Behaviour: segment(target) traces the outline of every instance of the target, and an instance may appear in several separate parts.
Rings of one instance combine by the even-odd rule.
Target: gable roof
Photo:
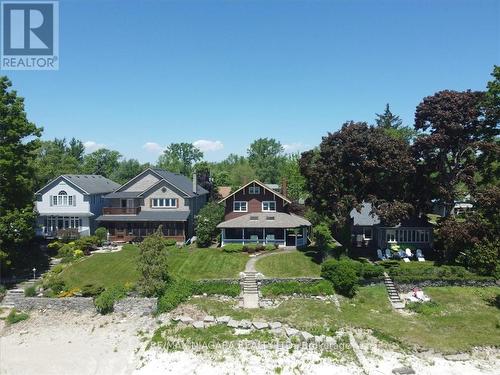
[[[208,194],[208,191],[206,190],[198,184],[196,194],[192,190],[192,181],[185,176],[177,173],[173,173],[159,168],[148,168],[136,176],[126,183],[121,186],[113,193],[108,196],[108,198],[112,198],[116,196],[115,195],[120,197],[125,193],[120,191],[122,189],[128,185],[132,182],[139,179],[143,175],[150,172],[159,178],[159,181],[148,187],[142,191],[138,191],[136,195],[137,196],[163,181],[165,181],[185,194],[189,197],[193,197],[199,195],[203,195]]]
[[[374,212],[371,211],[373,207],[371,203],[367,202],[363,202],[361,207],[361,211],[359,213],[355,208],[351,210],[350,215],[353,221],[353,225],[367,226],[371,226],[381,224],[381,221],[378,215]],[[433,225],[424,217],[411,216],[410,218],[402,220],[398,225],[394,226],[390,226],[389,228],[408,227],[429,227]]]
[[[113,191],[119,187],[119,184],[111,180],[100,175],[67,174],[66,175],[62,175],[52,180],[34,194],[40,194],[48,187],[57,181],[62,179],[80,190],[86,194],[95,194],[108,193]]]
[[[240,191],[252,184],[256,184],[262,187],[262,188],[279,197],[285,201],[289,203],[292,203],[290,199],[278,192],[270,188],[263,183],[257,180],[253,180],[248,183],[227,196],[219,201],[218,203],[221,203],[230,197],[233,196]]]
[[[223,222],[217,225],[217,228],[297,228],[305,226],[308,227],[312,224],[307,220],[299,216],[292,214],[278,212],[266,213],[259,212],[257,213],[249,213]]]

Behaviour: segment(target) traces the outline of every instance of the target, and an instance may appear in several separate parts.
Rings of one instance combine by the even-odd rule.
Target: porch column
[[[221,232],[221,246],[224,246],[225,233],[225,229],[223,228]]]
[[[263,236],[264,244],[266,244],[267,246],[266,232],[264,227],[263,230]]]
[[[242,228],[242,243],[244,246],[245,242],[245,230],[246,229]]]
[[[284,247],[288,246],[287,245],[287,240],[286,229],[287,228],[283,229],[284,237]]]

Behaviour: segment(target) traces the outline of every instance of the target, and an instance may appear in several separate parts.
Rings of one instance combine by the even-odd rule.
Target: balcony
[[[104,207],[103,210],[103,215],[137,215],[140,211],[141,207]]]

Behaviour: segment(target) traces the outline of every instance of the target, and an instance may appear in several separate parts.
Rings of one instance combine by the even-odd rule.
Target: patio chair
[[[402,259],[407,258],[407,257],[406,253],[402,250],[399,250],[398,255],[400,259]]]
[[[423,262],[425,261],[425,259],[421,249],[417,249],[416,252],[416,256],[418,261]]]
[[[377,249],[377,255],[378,259],[383,260],[385,260],[385,256],[383,254],[381,249]]]
[[[385,251],[385,255],[387,259],[391,259],[392,257],[392,253],[390,249],[386,248]]]
[[[410,249],[408,248],[407,247],[405,251],[406,255],[410,258],[414,256],[413,255]]]

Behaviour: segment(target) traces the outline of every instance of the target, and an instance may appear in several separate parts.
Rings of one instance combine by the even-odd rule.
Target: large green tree
[[[272,138],[259,138],[252,143],[247,151],[249,164],[254,168],[258,179],[265,183],[279,183],[279,174],[277,173],[282,165],[284,149],[280,142]]]
[[[287,188],[286,195],[291,199],[296,201],[307,198],[308,195],[306,189],[306,181],[304,177],[300,172],[299,163],[300,157],[300,153],[287,155],[283,160],[282,165],[280,169],[281,181],[286,180]]]
[[[24,99],[18,96],[16,91],[10,89],[12,84],[7,77],[0,77],[0,221],[0,260],[6,257],[12,252],[20,249],[23,244],[30,240],[34,233],[33,228],[35,216],[33,209],[33,196],[34,180],[33,160],[42,130],[28,120],[24,107]]]
[[[311,195],[310,202],[318,214],[329,216],[338,224],[344,224],[351,209],[360,205],[364,201],[372,201],[377,213],[389,224],[408,216],[411,210],[411,186],[414,175],[414,165],[409,146],[405,141],[388,136],[381,128],[369,126],[365,123],[347,122],[342,126],[341,130],[324,137],[319,148],[303,153],[300,162],[300,169],[306,180],[306,185]]]
[[[405,140],[408,144],[414,139],[417,133],[412,127],[406,126],[403,125],[403,122],[399,116],[395,115],[391,112],[389,104],[387,104],[384,113],[380,114],[376,114],[376,125],[384,130],[386,134],[397,139]]]
[[[224,220],[224,207],[216,202],[210,202],[201,209],[196,217],[196,227],[197,245],[200,247],[208,247],[216,241],[217,237],[220,232],[217,228],[218,224]]]
[[[123,184],[130,180],[144,170],[149,167],[149,163],[141,164],[138,160],[134,159],[126,159],[119,161],[117,169],[112,172],[110,179],[120,184]]]
[[[190,177],[193,171],[194,164],[195,164],[203,159],[203,152],[201,151],[191,143],[171,143],[159,158],[157,163],[159,167],[169,171],[182,174],[188,177]]]
[[[106,149],[99,149],[89,154],[85,155],[83,165],[83,172],[89,174],[94,174],[101,175],[105,177],[110,178],[119,166],[119,160],[121,157],[120,153],[117,151]]]

